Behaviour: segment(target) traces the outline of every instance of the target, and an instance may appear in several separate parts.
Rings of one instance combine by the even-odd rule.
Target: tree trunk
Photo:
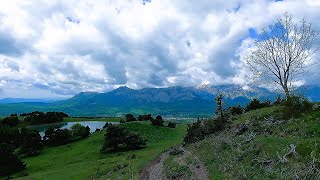
[[[282,87],[284,92],[286,96],[287,99],[290,95],[289,89],[288,89],[287,85],[283,85]]]

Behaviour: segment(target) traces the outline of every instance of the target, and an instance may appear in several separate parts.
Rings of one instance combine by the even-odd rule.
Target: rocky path
[[[164,164],[165,159],[168,157],[168,152],[161,154],[158,158],[151,162],[145,169],[141,171],[140,175],[140,179],[143,180],[165,180],[167,179],[165,175]]]
[[[206,168],[202,162],[193,154],[185,148],[181,147],[179,149],[183,151],[183,154],[179,155],[175,158],[175,161],[181,165],[189,166],[188,167],[189,169],[192,173],[192,177],[183,177],[179,179],[188,180],[192,179],[195,180],[209,180],[209,174]],[[165,171],[164,162],[169,155],[169,151],[161,155],[155,160],[150,163],[140,174],[140,179],[143,180],[169,180],[166,176]],[[192,159],[192,162],[188,162],[187,158],[188,160]]]

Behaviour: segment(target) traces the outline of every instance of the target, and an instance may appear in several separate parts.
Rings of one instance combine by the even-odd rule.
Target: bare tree
[[[318,33],[317,31],[313,29],[312,24],[307,23],[304,19],[298,24],[294,24],[292,20],[292,16],[286,13],[280,18],[279,18],[275,24],[262,29],[254,43],[255,47],[245,61],[249,67],[255,74],[258,78],[264,82],[273,82],[280,86],[280,87],[288,98],[294,86],[294,82],[299,80],[305,73],[308,67],[314,64],[313,56],[319,49],[319,47],[312,48]]]

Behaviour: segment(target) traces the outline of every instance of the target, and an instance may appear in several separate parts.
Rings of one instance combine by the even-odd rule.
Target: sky
[[[150,87],[187,86],[233,84],[245,86],[250,82],[249,72],[243,65],[243,58],[252,45],[259,29],[273,23],[286,12],[292,15],[295,22],[299,22],[303,18],[314,25],[315,29],[320,31],[320,0],[221,0],[93,0],[30,0],[26,1],[16,0],[0,0],[0,98],[12,97],[17,98],[64,98],[86,91],[106,92],[121,86],[127,86],[134,89]],[[310,74],[300,82],[311,85],[319,82],[320,74],[316,72],[320,65],[316,65],[311,69]],[[319,38],[314,45],[320,45]]]

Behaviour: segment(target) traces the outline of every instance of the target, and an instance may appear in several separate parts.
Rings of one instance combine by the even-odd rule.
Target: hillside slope
[[[210,179],[320,179],[320,110],[315,110],[298,118],[287,120],[283,120],[279,118],[279,107],[272,107],[248,112],[235,118],[230,128],[218,134],[213,135],[195,144],[187,147],[202,160],[210,171]],[[249,128],[242,132],[244,125]]]
[[[166,127],[159,127],[151,126],[149,122],[132,122],[130,123],[120,124],[122,126],[130,131],[137,132],[147,138],[148,144],[146,148],[144,149],[134,151],[114,152],[110,152],[106,154],[101,154],[100,151],[103,145],[104,131],[94,133],[89,138],[69,144],[55,147],[47,147],[41,151],[39,155],[32,157],[25,158],[24,160],[27,164],[27,169],[12,176],[18,179],[102,179],[128,179],[132,178],[137,179],[139,171],[163,152],[173,146],[180,144],[186,131],[186,125],[178,125],[175,129]]]
[[[246,90],[239,86],[235,85],[225,85],[221,86],[210,86],[188,87],[149,88],[136,90],[125,87],[121,87],[112,91],[105,93],[89,92],[85,92],[78,94],[71,98],[66,100],[50,103],[22,103],[0,104],[0,115],[7,115],[13,113],[23,113],[37,110],[40,111],[62,111],[74,116],[113,116],[122,115],[128,113],[138,114],[149,113],[156,115],[160,114],[170,116],[205,116],[212,115],[215,108],[214,105],[213,100],[216,95],[220,93],[224,93],[226,97],[226,105],[236,105],[239,103],[243,105],[247,104],[249,100],[255,97],[262,99],[274,99],[277,95],[277,93],[271,92],[267,89],[255,87],[251,89]]]

